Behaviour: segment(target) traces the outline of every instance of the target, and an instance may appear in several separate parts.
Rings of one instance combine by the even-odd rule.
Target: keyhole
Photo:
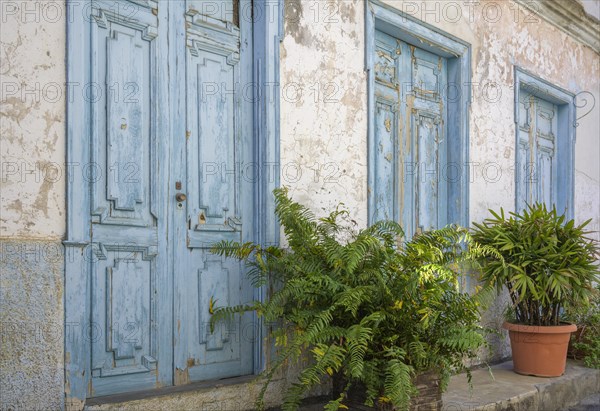
[[[179,202],[177,204],[177,208],[179,209],[183,209],[183,203]]]

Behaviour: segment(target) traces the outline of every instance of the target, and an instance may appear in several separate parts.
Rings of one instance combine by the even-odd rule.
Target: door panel
[[[237,26],[237,2],[163,1],[92,1],[90,68],[93,82],[91,101],[91,137],[89,177],[91,184],[91,229],[93,256],[89,294],[91,313],[91,381],[87,396],[98,396],[252,373],[254,328],[250,315],[218,326],[214,333],[209,331],[210,305],[233,305],[252,301],[252,289],[239,262],[211,255],[209,247],[218,240],[254,240],[252,181],[240,178],[242,166],[253,163],[253,99],[241,99],[242,85],[252,81],[252,29],[249,21],[242,27]],[[235,5],[235,13],[223,20],[218,13],[223,6],[229,10]]]
[[[157,162],[157,153],[164,150],[156,135],[166,126],[157,113],[157,99],[165,92],[159,76],[166,71],[159,54],[160,44],[167,37],[159,29],[161,16],[152,11],[153,4],[101,1],[92,3],[91,38],[91,65],[93,83],[88,97],[91,102],[92,124],[91,162],[88,168],[88,179],[91,183],[92,250],[90,293],[92,326],[90,331],[92,383],[88,395],[93,396],[150,388],[170,383],[171,369],[169,348],[162,346],[171,326],[162,316],[169,315],[169,299],[162,289],[168,286],[168,274],[166,268],[166,254],[159,239],[165,232],[165,210],[160,193],[166,181],[164,164]]]
[[[378,33],[376,40],[375,73],[376,88],[375,117],[374,121],[375,127],[375,138],[373,150],[375,174],[377,177],[374,182],[375,201],[376,207],[373,211],[373,221],[382,220],[398,220],[399,213],[398,206],[398,170],[403,159],[399,157],[398,148],[399,103],[398,99],[400,90],[397,75],[400,68],[401,47],[393,38],[382,33]]]
[[[175,230],[173,251],[175,283],[175,384],[184,384],[193,381],[250,374],[253,370],[253,329],[250,315],[218,326],[214,333],[210,333],[209,325],[211,304],[218,306],[243,304],[252,300],[252,289],[239,262],[221,258],[210,253],[210,245],[221,240],[246,241],[252,238],[253,194],[250,181],[242,175],[244,165],[252,164],[252,100],[241,96],[243,85],[250,84],[252,77],[249,41],[251,34],[250,27],[238,26],[230,21],[213,22],[218,14],[211,9],[210,15],[202,15],[202,2],[179,3],[186,6],[185,36],[187,40],[185,61],[185,81],[178,90],[181,101],[185,101],[185,138],[175,145],[176,157],[183,161],[173,163],[173,174],[184,183],[187,199],[181,203],[174,199],[174,224]]]

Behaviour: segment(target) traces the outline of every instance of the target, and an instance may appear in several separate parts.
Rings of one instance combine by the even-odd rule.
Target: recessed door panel
[[[156,164],[157,153],[165,150],[157,134],[165,128],[158,99],[164,92],[165,84],[158,73],[166,73],[166,62],[160,58],[160,44],[166,37],[166,32],[161,31],[155,2],[130,2],[92,1],[90,25],[91,39],[90,69],[93,81],[89,88],[88,102],[91,108],[91,136],[90,163],[84,165],[91,188],[91,239],[89,295],[91,311],[91,320],[87,342],[91,347],[91,380],[88,396],[97,396],[153,388],[171,383],[172,366],[168,347],[163,344],[170,332],[170,300],[164,290],[169,287],[167,261],[168,250],[163,245],[167,217],[160,193],[167,181],[166,168]]]

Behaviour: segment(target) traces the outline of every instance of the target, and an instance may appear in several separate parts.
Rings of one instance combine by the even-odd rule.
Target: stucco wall
[[[577,111],[579,125],[577,129],[575,205],[577,220],[594,218],[591,229],[600,229],[598,217],[600,198],[600,166],[597,160],[600,149],[600,140],[597,136],[600,118],[599,57],[592,49],[579,43],[554,26],[511,2],[502,1],[460,2],[425,2],[386,0],[388,4],[413,16],[470,44],[472,55],[472,103],[470,113],[470,220],[478,221],[486,217],[488,208],[515,209],[514,165],[515,161],[514,88],[514,66],[520,67],[575,94],[589,91],[597,103],[594,107],[589,95],[581,94],[576,103],[583,106],[587,95],[589,103]],[[282,184],[291,185],[294,197],[322,212],[341,199],[353,210],[360,225],[366,225],[367,201],[366,77],[364,71],[364,3],[360,1],[343,1],[331,2],[286,0],[285,37],[281,46],[282,58],[281,142],[282,164],[296,163],[303,172],[301,180],[282,173]],[[330,172],[336,172],[333,179],[325,179],[325,173],[316,173],[315,168],[327,165]]]
[[[0,99],[0,133],[2,137],[1,158],[0,201],[2,208],[0,219],[0,236],[11,236],[45,238],[62,238],[65,231],[65,76],[66,25],[64,0],[56,1],[0,1],[0,72],[1,78]]]
[[[54,1],[0,1],[0,274],[0,347],[0,409],[31,410],[58,410],[64,406],[63,338],[64,322],[63,294],[64,262],[61,240],[65,231],[65,65],[66,31],[64,0]]]
[[[0,410],[57,410],[62,409],[64,384],[63,353],[64,340],[63,303],[63,248],[61,242],[38,240],[0,240],[0,331]]]

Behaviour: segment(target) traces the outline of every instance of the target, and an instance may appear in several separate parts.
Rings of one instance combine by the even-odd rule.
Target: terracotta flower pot
[[[573,324],[567,324],[559,326],[532,326],[515,324],[504,322],[503,327],[509,331],[514,367],[514,371],[520,374],[544,377],[556,377],[562,375],[565,371],[567,351],[571,333],[577,330],[577,326]]]

